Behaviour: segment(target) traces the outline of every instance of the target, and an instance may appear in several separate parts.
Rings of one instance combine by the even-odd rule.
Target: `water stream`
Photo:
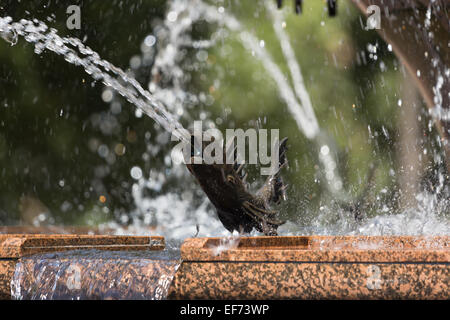
[[[11,295],[13,299],[20,300],[84,300],[88,299],[111,300],[125,299],[138,300],[160,300],[166,298],[169,292],[170,285],[181,262],[178,248],[170,246],[163,251],[125,252],[98,251],[94,250],[72,251],[38,255],[22,258],[17,264],[11,284]]]
[[[66,61],[72,64],[82,66],[86,72],[95,80],[100,80],[107,86],[112,88],[143,112],[153,119],[168,131],[175,134],[180,139],[190,140],[188,135],[179,135],[184,130],[182,126],[166,109],[162,104],[158,101],[133,78],[126,74],[123,70],[100,58],[97,52],[86,46],[79,39],[70,37],[61,37],[57,34],[57,30],[53,28],[48,28],[45,23],[36,19],[32,21],[25,19],[21,19],[20,22],[13,22],[11,17],[0,17],[0,35],[7,41],[14,45],[17,41],[17,37],[21,36],[28,42],[34,45],[36,54],[41,54],[44,50],[48,50],[64,57]]]

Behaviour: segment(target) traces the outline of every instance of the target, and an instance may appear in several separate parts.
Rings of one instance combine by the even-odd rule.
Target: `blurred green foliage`
[[[139,165],[146,175],[154,168],[165,167],[163,153],[149,160],[142,157],[148,142],[155,142],[156,137],[153,119],[134,117],[134,107],[124,100],[117,127],[109,134],[104,134],[94,123],[95,118],[110,114],[110,106],[101,99],[103,85],[92,80],[81,68],[68,64],[62,57],[46,52],[36,56],[31,45],[21,39],[14,47],[0,40],[0,222],[15,223],[20,220],[20,198],[30,195],[40,200],[52,213],[57,223],[80,224],[90,221],[98,222],[130,212],[134,205],[130,192],[133,180],[130,176],[131,167]],[[394,191],[397,181],[388,171],[396,169],[397,122],[401,109],[396,105],[400,95],[403,77],[399,63],[375,31],[366,31],[360,26],[365,20],[350,1],[339,1],[338,17],[329,18],[323,1],[304,1],[303,15],[297,16],[290,7],[286,16],[286,26],[320,125],[336,146],[339,170],[344,178],[344,188],[355,196],[365,184],[369,164],[375,161],[380,163],[377,175],[378,188],[387,187]],[[219,128],[253,128],[259,118],[264,128],[279,128],[281,136],[289,136],[290,151],[288,155],[291,166],[286,177],[290,186],[287,210],[292,216],[304,211],[314,212],[325,196],[324,186],[318,179],[318,157],[314,144],[303,136],[277,92],[276,86],[258,61],[233,37],[209,50],[207,66],[200,72],[192,72],[188,90],[209,93],[215,98],[212,107],[201,104],[192,113],[194,118],[201,112],[207,112],[210,119],[222,118]],[[31,1],[1,0],[0,16],[12,16],[14,20],[37,18],[58,30],[59,34],[80,38],[103,58],[124,69],[129,68],[130,57],[139,53],[141,43],[165,14],[166,4],[164,0],[64,1],[57,0]],[[288,70],[270,20],[261,1],[211,1],[223,5],[260,39],[265,40],[265,46],[287,76]],[[94,143],[107,145],[111,151],[119,144],[124,144],[126,152],[109,163],[89,147]],[[67,15],[64,9],[71,4],[80,4],[82,12],[81,30],[68,30],[65,25]],[[214,27],[199,23],[193,31],[193,37],[201,38],[214,31]],[[167,188],[177,192],[187,186],[174,180]],[[145,88],[151,74],[143,72],[136,76]],[[369,59],[368,44],[377,45],[376,59]],[[185,63],[195,62],[193,53]],[[99,200],[101,195],[107,196],[104,204]],[[220,87],[214,88],[215,79],[220,81]],[[222,54],[225,46],[229,47],[228,54]],[[188,183],[195,185],[191,178]]]

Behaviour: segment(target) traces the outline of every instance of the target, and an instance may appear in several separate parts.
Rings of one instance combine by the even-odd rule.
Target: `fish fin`
[[[260,223],[264,221],[276,226],[281,225],[286,222],[280,221],[273,218],[272,217],[277,213],[276,211],[266,210],[258,207],[248,201],[244,201],[243,205],[245,213],[251,217],[256,221]]]
[[[286,155],[287,149],[287,142],[288,138],[286,136],[279,144],[279,161],[278,168],[276,173],[268,177],[266,181],[260,190],[258,190],[257,195],[265,201],[270,204],[270,203],[279,204],[282,200],[286,200],[286,193],[287,185],[285,185],[280,173],[282,169],[287,167],[288,163]]]
[[[247,201],[243,202],[244,213],[253,219],[256,224],[256,229],[262,232],[268,236],[277,236],[277,228],[281,225],[285,223],[285,221],[280,221],[267,217],[268,211],[259,208]]]

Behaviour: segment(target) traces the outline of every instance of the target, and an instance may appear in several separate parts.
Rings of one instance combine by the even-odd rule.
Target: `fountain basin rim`
[[[54,234],[50,235],[44,234],[0,234],[0,259],[16,259],[33,254],[54,252],[91,249],[116,251],[125,250],[129,251],[152,250],[161,250],[165,248],[165,244],[164,237],[156,236],[123,236],[101,235],[86,235]]]
[[[326,262],[393,263],[397,262],[406,263],[428,262],[426,263],[450,263],[450,236],[445,236],[283,236],[279,237],[242,237],[237,246],[221,252],[217,255],[217,248],[225,238],[194,238],[185,240],[181,247],[181,258],[183,262],[194,261],[215,262],[220,261],[255,262]]]

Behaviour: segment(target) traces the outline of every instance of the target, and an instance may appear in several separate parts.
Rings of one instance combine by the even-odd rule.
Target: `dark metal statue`
[[[247,176],[244,172],[244,164],[236,164],[236,148],[234,151],[235,164],[227,164],[223,160],[223,164],[194,164],[193,154],[191,154],[191,161],[186,166],[199,183],[201,187],[217,210],[218,216],[225,228],[231,232],[235,230],[241,233],[248,233],[255,229],[267,235],[273,236],[277,235],[277,228],[285,222],[276,218],[278,212],[272,209],[271,205],[280,203],[281,199],[285,200],[285,192],[286,188],[280,175],[280,170],[287,165],[286,152],[287,137],[279,143],[279,165],[276,173],[268,177],[264,185],[253,195],[249,190],[246,180]],[[224,146],[224,160],[228,151]]]

